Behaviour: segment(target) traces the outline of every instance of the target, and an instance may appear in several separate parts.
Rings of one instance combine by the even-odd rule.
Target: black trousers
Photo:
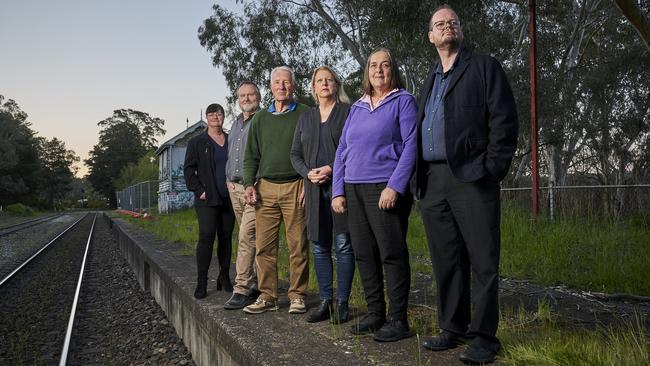
[[[395,208],[388,210],[379,210],[378,203],[382,190],[386,187],[386,183],[379,184],[346,184],[345,188],[348,211],[348,222],[351,241],[366,299],[369,313],[374,313],[384,317],[386,313],[386,305],[384,297],[384,274],[386,279],[387,292],[389,301],[388,315],[389,319],[398,320],[407,320],[408,299],[410,288],[410,272],[409,255],[406,240],[408,225],[408,218],[412,205],[412,196],[398,198]]]
[[[216,235],[218,241],[217,250],[217,256],[220,274],[228,274],[231,262],[232,244],[232,233],[235,221],[235,217],[230,199],[225,199],[223,204],[218,206],[195,206],[199,227],[199,239],[197,244],[196,253],[198,281],[207,280],[208,271],[211,262],[215,237]]]
[[[426,184],[423,188],[420,206],[438,288],[438,320],[441,329],[471,338],[485,348],[499,350],[500,344],[495,335],[497,330],[499,317],[498,294],[498,275],[500,248],[500,189],[498,181],[490,177],[485,177],[478,181],[466,183],[456,179],[446,163],[437,164],[429,164]]]

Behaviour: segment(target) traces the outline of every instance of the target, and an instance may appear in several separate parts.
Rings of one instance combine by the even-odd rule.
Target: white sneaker
[[[307,309],[303,299],[301,298],[298,298],[291,300],[290,304],[289,313],[292,314],[299,314],[306,313]]]
[[[263,299],[259,298],[255,302],[255,303],[247,306],[243,308],[243,311],[250,314],[258,314],[263,313],[267,311],[277,311],[278,309],[277,302],[273,301],[267,301]]]

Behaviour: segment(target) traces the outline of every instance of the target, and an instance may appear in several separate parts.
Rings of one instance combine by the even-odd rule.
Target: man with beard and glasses
[[[517,132],[518,122],[514,97],[506,76],[499,62],[491,56],[474,53],[462,45],[463,35],[458,15],[447,4],[435,9],[430,21],[428,36],[431,43],[435,45],[439,59],[420,92],[418,123],[418,157],[414,182],[420,198],[421,211],[437,283],[438,299],[438,320],[441,333],[422,342],[425,348],[435,351],[450,349],[471,338],[470,346],[460,354],[460,361],[471,363],[492,363],[501,346],[496,336],[499,317],[498,299],[500,232],[500,182],[507,173],[517,146]]]
[[[235,283],[232,296],[225,304],[224,308],[229,310],[240,309],[254,303],[259,293],[255,268],[255,207],[245,203],[245,189],[243,185],[243,164],[250,122],[255,113],[259,111],[261,96],[257,85],[249,81],[243,81],[237,89],[238,102],[241,112],[232,123],[229,132],[229,148],[226,168],[227,186],[239,228]]]

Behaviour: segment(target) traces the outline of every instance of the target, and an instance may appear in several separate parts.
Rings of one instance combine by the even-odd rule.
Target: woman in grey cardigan
[[[312,252],[314,256],[314,266],[319,285],[320,305],[308,315],[307,322],[319,322],[332,317],[332,323],[346,322],[349,318],[348,302],[355,266],[355,262],[347,227],[347,217],[343,214],[334,214],[331,209],[331,181],[335,154],[345,121],[349,111],[349,100],[343,89],[340,79],[332,69],[324,65],[313,72],[311,83],[313,96],[318,105],[301,115],[296,128],[291,151],[291,161],[294,168],[305,179],[304,204],[306,209],[308,238],[312,243]],[[336,254],[338,285],[336,307],[333,306],[333,268],[331,251],[333,240]]]

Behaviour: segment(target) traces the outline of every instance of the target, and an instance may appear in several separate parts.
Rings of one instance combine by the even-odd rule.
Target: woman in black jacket
[[[314,266],[319,285],[320,305],[308,317],[307,322],[316,322],[328,319],[333,314],[332,323],[346,322],[349,317],[348,302],[355,265],[354,257],[348,233],[346,215],[334,214],[331,209],[331,181],[333,164],[336,150],[349,109],[349,100],[343,89],[340,79],[332,69],[323,65],[314,71],[311,82],[312,94],[318,105],[300,116],[295,132],[291,153],[291,161],[294,168],[305,180],[304,202],[306,210],[308,239],[312,242],[312,250],[314,257]],[[333,238],[337,261],[337,275],[338,283],[336,308],[333,307],[333,279],[332,246]]]
[[[219,273],[217,281],[217,290],[233,291],[229,276],[232,246],[231,241],[235,218],[226,184],[225,166],[227,159],[228,144],[227,137],[222,128],[224,120],[224,108],[218,104],[211,104],[206,108],[207,127],[205,132],[189,140],[186,151],[184,167],[184,175],[187,187],[195,196],[194,204],[197,215],[199,227],[199,237],[196,251],[197,269],[197,284],[194,296],[198,299],[204,298],[207,293],[207,281],[208,271],[212,257],[215,234],[218,240],[217,255],[219,263]]]

